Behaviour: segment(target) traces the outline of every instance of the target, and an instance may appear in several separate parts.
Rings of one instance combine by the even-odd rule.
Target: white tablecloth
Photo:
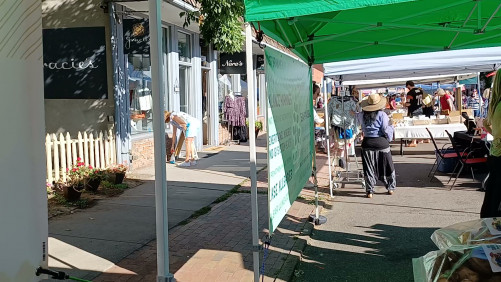
[[[434,138],[448,138],[448,137],[445,131],[447,129],[452,136],[456,131],[467,131],[466,125],[458,123],[459,124],[441,124],[423,125],[400,127],[395,127],[395,139],[429,139],[429,135],[425,128],[427,128],[430,130]]]

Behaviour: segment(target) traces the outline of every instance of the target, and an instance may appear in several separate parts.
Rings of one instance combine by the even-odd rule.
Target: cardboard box
[[[320,124],[316,123],[315,124],[316,127],[324,127],[325,129],[325,118],[324,118],[325,112],[323,111],[317,111],[318,116],[323,119],[324,119],[324,121],[324,122]]]
[[[462,117],[460,116],[449,116],[447,119],[449,124],[462,123]]]
[[[430,119],[424,120],[425,119],[421,120],[413,120],[413,125],[427,125],[431,124],[431,120]]]
[[[392,115],[392,119],[397,120],[403,120],[404,118],[404,117],[403,113],[395,113]]]
[[[447,124],[449,123],[447,118],[443,118],[445,119],[434,119],[432,120],[432,124]]]
[[[474,113],[473,109],[465,109],[461,110],[461,113],[465,113],[469,116],[467,117],[474,118]]]

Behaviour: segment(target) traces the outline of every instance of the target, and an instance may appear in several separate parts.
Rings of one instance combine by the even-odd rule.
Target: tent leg
[[[168,217],[167,200],[166,153],[164,111],[164,94],[162,82],[162,71],[160,55],[160,51],[162,47],[161,18],[161,0],[149,0],[151,45],[151,64],[152,84],[154,141],[155,183],[156,228],[157,250],[157,281],[161,282],[174,281],[174,277],[169,271]]]
[[[253,67],[252,44],[252,36],[250,23],[245,23],[246,47],[246,57],[248,96],[249,129],[250,135],[249,133],[250,161],[251,197],[252,223],[252,233],[253,255],[253,261],[254,281],[259,282],[259,261],[260,253],[258,219],[257,185],[256,164],[256,149],[255,130],[255,101],[254,76]]]

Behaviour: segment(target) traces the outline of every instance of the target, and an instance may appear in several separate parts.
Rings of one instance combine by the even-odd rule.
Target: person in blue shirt
[[[467,104],[468,108],[473,110],[474,114],[474,117],[480,117],[480,97],[479,97],[477,89],[473,89],[472,94],[471,96],[467,98]]]
[[[366,192],[368,198],[372,198],[374,193],[374,187],[379,179],[384,183],[389,195],[393,194],[396,187],[396,176],[389,143],[393,138],[393,127],[389,125],[389,118],[382,110],[385,106],[387,102],[385,97],[383,97],[378,94],[371,94],[368,99],[361,101],[362,112],[358,114],[359,125],[361,124],[363,136],[362,149],[362,162],[363,166]]]

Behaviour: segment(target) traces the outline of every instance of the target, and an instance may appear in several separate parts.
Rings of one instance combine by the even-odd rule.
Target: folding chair
[[[448,153],[444,153],[445,150],[451,149],[453,148],[451,147],[446,148],[446,146],[451,145],[450,143],[444,144],[444,146],[440,150],[431,132],[427,127],[426,129],[435,148],[435,151],[438,156],[437,157],[432,167],[429,172],[428,177],[430,177],[430,182],[432,181],[439,167],[444,159],[451,159],[458,158],[458,154],[456,152]],[[433,170],[435,167],[436,166],[436,170]],[[464,155],[464,153],[461,154]]]
[[[454,175],[454,173],[459,165],[461,165],[461,166],[457,174],[453,183],[450,188],[450,190],[452,190],[458,178],[465,166],[469,166],[471,170],[472,175],[472,179],[475,180],[474,175],[473,166],[487,163],[487,157],[474,157],[473,153],[478,150],[470,150],[467,154],[465,158],[464,155],[467,151],[461,152],[454,140],[451,134],[446,130],[445,130],[452,144],[452,145],[458,156],[460,155],[464,157],[462,157],[458,158],[458,162],[448,182],[449,183]]]

